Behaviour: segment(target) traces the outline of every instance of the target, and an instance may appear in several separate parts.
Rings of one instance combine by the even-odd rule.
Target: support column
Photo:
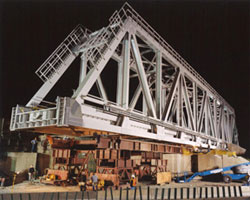
[[[208,104],[207,106],[208,102],[207,98],[206,96],[205,103],[205,107],[204,111],[205,115],[205,132],[208,136],[209,134],[209,133],[208,130],[209,132],[208,126],[208,122],[209,124],[208,119]]]
[[[161,103],[162,98],[161,100],[162,92],[162,55],[160,51],[159,50],[156,54],[156,112],[158,119],[161,119],[161,113],[162,115],[161,109],[162,111],[161,107],[162,101]]]
[[[162,111],[164,110],[164,107],[166,103],[166,89],[164,86],[162,89],[161,103],[161,107]]]
[[[87,67],[87,62],[86,58],[84,54],[82,54],[80,62],[80,69],[79,82],[79,86],[80,84],[84,79],[86,77]]]
[[[122,94],[122,78],[123,80],[122,71],[122,63],[120,62],[118,62],[118,66],[117,79],[117,85],[116,98],[116,102],[120,107],[122,104],[122,100],[121,102]]]
[[[123,59],[122,68],[123,66],[122,73],[122,103],[121,103],[123,108],[127,109],[128,108],[129,100],[129,90],[130,68],[129,63],[130,65],[130,40],[131,36],[130,33],[127,33],[124,38],[123,45],[123,51],[122,55]]]
[[[213,113],[214,111],[213,120],[214,125],[216,138],[219,139],[218,131],[216,127],[217,127],[217,100],[215,98],[214,96],[213,103],[213,111],[214,109]]]
[[[180,126],[182,126],[182,119],[183,105],[182,92],[181,75],[179,79],[178,82],[179,80],[178,89],[178,95],[177,100],[178,98],[177,109],[177,124]]]
[[[198,102],[197,95],[197,86],[195,82],[194,81],[192,82],[193,88],[193,108],[194,124],[194,131],[197,131],[197,127],[198,115],[198,109],[197,104],[198,106],[197,100]]]

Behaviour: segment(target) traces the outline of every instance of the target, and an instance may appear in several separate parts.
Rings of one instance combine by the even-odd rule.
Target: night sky
[[[195,70],[203,76],[212,87],[234,107],[236,113],[237,125],[239,133],[240,145],[245,148],[250,149],[250,37],[250,1],[238,1],[133,1],[129,2],[132,7],[185,59],[191,64]],[[42,83],[34,72],[47,58],[77,24],[81,24],[93,31],[108,25],[108,20],[115,10],[120,8],[124,2],[119,1],[23,1],[0,1],[0,102],[0,117],[10,118],[11,107],[17,104],[25,105],[38,89]],[[78,80],[71,75],[78,75],[79,61],[75,61],[71,71],[67,72],[63,78],[48,97],[53,99],[58,95],[72,96],[72,88],[76,87]]]

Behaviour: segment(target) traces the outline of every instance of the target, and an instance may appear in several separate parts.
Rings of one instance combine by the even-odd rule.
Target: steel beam
[[[79,86],[80,84],[86,76],[87,70],[87,62],[86,55],[82,54],[81,56],[80,63],[80,67],[79,82]]]
[[[129,63],[130,65],[130,40],[131,36],[130,33],[127,33],[124,38],[123,43],[123,48],[122,55],[123,59],[122,66],[123,66],[122,73],[122,99],[121,106],[126,109],[128,108],[129,102],[129,90],[130,68]]]
[[[162,97],[162,55],[160,51],[159,51],[157,52],[156,53],[156,113],[158,118],[161,119],[161,113],[162,107],[161,109],[162,105],[161,107],[162,101],[161,103]]]
[[[170,110],[174,97],[176,90],[176,89],[178,86],[180,76],[180,72],[181,71],[177,70],[172,84],[171,88],[167,97],[167,98],[164,110],[162,115],[162,119],[163,121],[167,121],[167,119],[169,115]]]
[[[136,61],[136,65],[139,76],[140,84],[142,85],[142,89],[144,96],[145,97],[148,108],[150,115],[156,118],[156,114],[155,109],[153,104],[153,100],[152,100],[149,88],[146,75],[142,62],[140,55],[140,52],[137,43],[136,36],[134,35],[132,35],[132,37],[131,41],[133,53]]]
[[[119,44],[124,36],[126,32],[127,27],[126,23],[124,26],[124,29],[117,34],[115,38],[107,49],[104,56],[103,55],[102,59],[98,65],[91,68],[87,74],[87,75],[83,81],[81,83],[73,95],[72,98],[76,99],[79,102],[83,101],[82,100],[82,96],[86,96],[90,90],[107,63],[114,53],[116,48]]]
[[[206,101],[206,96],[207,96],[206,92],[203,92],[203,96],[201,105],[200,112],[198,120],[198,131],[200,132],[202,128],[202,124],[204,116],[204,113]]]
[[[184,100],[185,103],[188,116],[188,121],[190,126],[191,125],[190,129],[191,128],[193,130],[194,130],[194,126],[193,115],[189,99],[188,92],[186,84],[185,78],[186,77],[182,76],[182,89]]]
[[[207,97],[207,103],[208,107],[207,105],[208,113],[208,120],[210,124],[212,135],[212,136],[216,138],[215,131],[215,126],[212,113],[212,109],[209,97]]]
[[[122,96],[122,79],[123,81],[122,75],[123,77],[122,70],[123,72],[122,67],[122,63],[120,62],[118,62],[118,66],[117,77],[117,84],[116,97],[116,101],[117,105],[121,106],[122,104],[122,100],[121,102]]]
[[[198,115],[197,110],[198,112],[198,108],[197,105],[198,107],[197,100],[198,102],[197,95],[198,95],[197,92],[198,92],[197,90],[197,86],[195,82],[192,82],[193,88],[193,108],[194,124],[194,130],[197,131],[197,125]]]
[[[103,84],[102,81],[101,77],[100,76],[97,78],[97,82],[96,82],[99,93],[101,97],[102,98],[103,98],[105,104],[108,100],[108,98]]]

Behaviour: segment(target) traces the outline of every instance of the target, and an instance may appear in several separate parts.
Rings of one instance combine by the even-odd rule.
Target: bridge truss
[[[227,148],[227,144],[234,144],[239,145],[234,110],[196,71],[131,7],[126,2],[121,9],[113,14],[109,20],[109,25],[99,30],[92,32],[80,25],[75,28],[51,55],[40,67],[36,72],[44,83],[37,92],[25,106],[17,106],[13,108],[10,127],[12,131],[25,129],[43,133],[66,134],[81,136],[95,133],[112,135],[129,136],[156,141],[176,143],[188,145],[199,146],[206,148]],[[43,102],[47,103],[44,98],[71,64],[77,57],[81,57],[79,84],[72,97],[58,97],[56,103],[46,107],[42,107]],[[102,77],[102,72],[111,59],[116,62],[117,73],[113,83],[113,90],[116,95],[116,101],[111,101],[105,89]],[[96,84],[100,96],[94,96],[90,94],[90,89]],[[133,91],[131,85],[135,79],[137,84]]]

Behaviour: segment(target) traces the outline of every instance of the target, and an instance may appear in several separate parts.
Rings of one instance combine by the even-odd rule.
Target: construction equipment
[[[46,169],[46,175],[43,177],[41,177],[40,182],[46,184],[59,185],[63,186],[67,185],[67,184],[69,181],[69,175],[68,177],[69,172],[66,170],[61,170],[57,169],[59,170],[51,169]]]
[[[182,179],[178,179],[177,183],[178,181],[179,183],[183,182],[188,182],[192,181],[195,177],[199,176],[203,177],[216,174],[222,173],[223,179],[225,183],[229,183],[234,180],[239,180],[246,179],[247,176],[250,171],[250,162],[246,163],[244,163],[236,165],[229,166],[221,168],[199,172],[194,173],[191,177],[187,178],[187,175],[185,175]],[[231,174],[233,173],[223,173],[230,170],[234,172],[238,172],[238,173]],[[241,167],[247,167],[249,171],[244,170],[240,170]]]
[[[226,155],[230,157],[236,157],[236,152],[226,151],[227,150],[212,149],[214,150],[200,148],[196,147],[190,148],[192,147],[184,148],[186,147],[182,147],[182,153],[185,155],[205,155],[203,154],[210,155]]]

